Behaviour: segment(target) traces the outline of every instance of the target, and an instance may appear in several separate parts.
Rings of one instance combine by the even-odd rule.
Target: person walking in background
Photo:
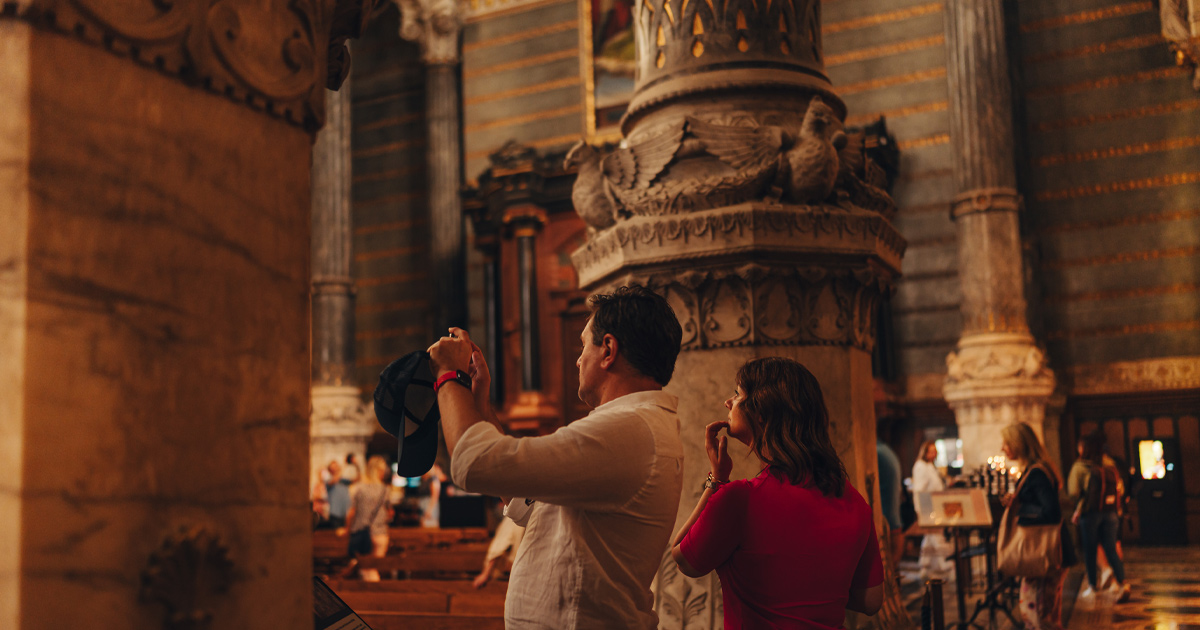
[[[924,535],[920,551],[920,579],[937,578],[951,580],[955,578],[953,562],[948,559],[954,552],[954,548],[940,530]],[[936,443],[930,440],[924,442],[918,451],[918,458],[913,467],[911,489],[915,499],[916,493],[939,492],[946,489],[946,481],[935,464],[938,453]]]
[[[671,553],[684,576],[700,577],[716,569],[722,586],[725,628],[842,628],[846,609],[874,616],[883,600],[883,568],[871,508],[852,485],[830,439],[828,414],[817,379],[804,367],[791,359],[772,357],[749,361],[737,372],[735,393],[726,402],[728,420],[708,424],[704,439],[712,470],[694,512],[673,538]],[[749,447],[764,467],[753,479],[729,481],[732,463],[727,453],[727,437],[717,435],[723,429]]]
[[[1068,480],[1068,493],[1076,505],[1071,521],[1079,526],[1082,550],[1087,571],[1088,585],[1081,593],[1081,597],[1090,598],[1102,587],[1098,580],[1097,547],[1102,546],[1115,580],[1109,591],[1119,604],[1130,597],[1130,586],[1126,584],[1123,561],[1117,548],[1117,540],[1123,496],[1123,484],[1119,471],[1104,461],[1102,436],[1090,435],[1080,439],[1077,445],[1079,457],[1073,465]]]
[[[900,511],[902,474],[900,461],[897,455],[881,437],[883,423],[877,421],[877,451],[878,481],[881,511],[888,524],[891,565],[892,570],[896,571],[896,564],[903,554],[904,540],[904,529]]]
[[[386,460],[380,456],[372,456],[368,461],[359,482],[350,488],[350,503],[346,518],[349,527],[340,529],[337,534],[342,537],[349,531],[350,537],[348,550],[353,559],[368,555],[381,558],[386,555],[389,543],[388,524],[391,519],[388,500],[392,471]],[[374,569],[364,569],[359,572],[364,581],[380,581],[379,572]]]
[[[1007,459],[1014,462],[1020,471],[1021,479],[1015,497],[1011,493],[1002,497],[1002,503],[1007,507],[1015,500],[1017,504],[1017,527],[1038,525],[1061,524],[1062,514],[1058,496],[1062,485],[1060,477],[1045,448],[1028,424],[1019,422],[1005,426],[1001,433],[1003,443],[1002,450]],[[1061,604],[1064,570],[1061,566],[1050,569],[1044,577],[1020,579],[1019,611],[1027,630],[1062,630]]]
[[[350,505],[350,487],[353,480],[346,477],[345,472],[340,462],[334,460],[329,463],[328,468],[330,480],[326,485],[326,494],[329,504],[329,526],[336,528],[345,526],[347,512]]]

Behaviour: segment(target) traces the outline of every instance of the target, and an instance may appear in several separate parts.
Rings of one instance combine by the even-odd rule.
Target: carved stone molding
[[[1022,197],[1015,189],[1007,188],[982,188],[965,192],[956,196],[951,205],[951,218],[956,219],[964,215],[991,212],[1019,212],[1022,204]]]
[[[228,556],[228,549],[217,534],[203,526],[185,526],[165,539],[159,549],[153,553],[142,575],[141,597],[145,602],[156,601],[166,606],[167,614],[163,624],[164,630],[205,630],[211,626],[212,616],[210,605],[212,597],[227,592],[231,585],[233,576],[233,563]]]
[[[750,203],[732,207],[678,216],[652,217],[634,217],[596,235],[571,255],[582,286],[590,286],[621,270],[650,266],[686,267],[729,256],[731,252],[797,260],[803,255],[813,262],[843,264],[852,259],[874,259],[881,269],[898,270],[907,243],[882,215],[861,210],[845,210],[823,206],[801,206]]]
[[[427,64],[456,64],[460,61],[459,38],[463,24],[463,8],[458,0],[393,0],[401,11],[401,25],[400,34],[402,38],[419,43],[422,51],[422,59]]]
[[[338,88],[349,70],[349,56],[345,40],[359,36],[380,0],[294,0],[288,3],[263,3],[256,0],[31,0],[27,2],[4,2],[0,20],[9,15],[84,41],[176,77],[312,131],[321,127],[325,117],[325,90]]]
[[[1067,371],[1068,392],[1072,395],[1095,395],[1200,388],[1200,357],[1167,357],[1145,360],[1074,366]]]
[[[657,272],[635,271],[615,279],[614,285],[637,283],[656,290],[666,298],[674,310],[683,329],[682,351],[744,346],[817,345],[851,346],[870,352],[875,342],[874,315],[879,299],[892,290],[891,276],[870,265],[838,268],[790,263],[774,264],[747,263],[735,267],[719,266]]]

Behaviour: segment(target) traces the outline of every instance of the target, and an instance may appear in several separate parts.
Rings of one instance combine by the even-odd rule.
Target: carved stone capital
[[[13,14],[37,26],[74,37],[288,121],[314,131],[325,123],[325,88],[338,89],[347,72],[350,58],[344,42],[360,35],[379,0],[298,0],[288,3],[264,3],[254,0],[34,0],[16,3]]]
[[[736,266],[716,265],[657,271],[635,271],[614,280],[613,285],[637,283],[658,291],[671,305],[683,327],[682,351],[746,346],[826,345],[855,347],[869,352],[875,343],[875,313],[880,298],[891,290],[891,275],[867,264],[855,267],[831,268],[815,265],[746,263]]]
[[[459,38],[463,24],[463,8],[457,0],[393,0],[401,11],[401,23],[400,34],[402,38],[419,43],[422,51],[422,59],[427,64],[456,64],[460,61]]]
[[[971,190],[958,195],[953,199],[951,207],[951,218],[956,219],[964,215],[989,212],[1018,212],[1022,204],[1022,197],[1015,189],[1000,187],[1002,188],[983,188]]]

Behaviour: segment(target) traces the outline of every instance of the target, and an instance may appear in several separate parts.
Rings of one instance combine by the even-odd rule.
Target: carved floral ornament
[[[358,36],[383,0],[300,0],[266,3],[256,0],[28,0],[20,2],[3,1],[0,17],[17,16],[40,27],[66,34],[250,106],[314,132],[325,123],[325,88],[338,89],[349,70],[349,56],[345,41]]]
[[[143,601],[163,603],[167,610],[163,626],[164,630],[207,630],[212,623],[211,602],[214,596],[227,592],[233,580],[233,564],[229,557],[227,548],[218,535],[204,526],[184,526],[166,538],[158,549],[152,554],[147,567],[142,574],[141,596]]]

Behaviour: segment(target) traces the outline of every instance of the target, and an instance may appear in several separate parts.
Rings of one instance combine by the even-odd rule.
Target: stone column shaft
[[[351,187],[351,112],[350,81],[346,80],[340,90],[326,92],[327,124],[318,134],[313,148],[312,171],[312,239],[313,327],[313,386],[342,385],[350,383],[354,360],[353,281],[351,273],[352,225]]]
[[[431,251],[437,300],[435,304],[435,335],[444,334],[448,326],[466,327],[467,323],[463,221],[460,193],[461,178],[460,130],[457,65],[448,63],[432,63],[427,66],[426,77],[429,179]]]
[[[1054,379],[1028,330],[1019,223],[1021,199],[1017,190],[1011,84],[1006,46],[1003,0],[948,0],[945,11],[952,140],[957,191],[950,212],[957,225],[963,325],[957,352],[947,357],[948,373],[944,391],[948,403],[955,410],[964,447],[965,467],[975,467],[1000,452],[1000,428],[1014,421],[1028,422],[1041,434],[1045,403],[1054,386]]]
[[[520,299],[522,359],[522,389],[526,391],[536,391],[541,389],[539,336],[541,332],[538,323],[535,238],[536,232],[534,227],[523,227],[518,229],[517,239],[518,253],[519,295]]]
[[[375,419],[362,403],[362,392],[354,383],[354,291],[352,273],[352,204],[351,200],[352,166],[351,146],[352,128],[350,83],[348,78],[338,91],[326,91],[327,124],[316,136],[312,162],[312,214],[313,372],[310,456],[310,486],[316,485],[321,470],[332,460],[343,461],[348,454],[356,454],[362,459],[377,425]]]

